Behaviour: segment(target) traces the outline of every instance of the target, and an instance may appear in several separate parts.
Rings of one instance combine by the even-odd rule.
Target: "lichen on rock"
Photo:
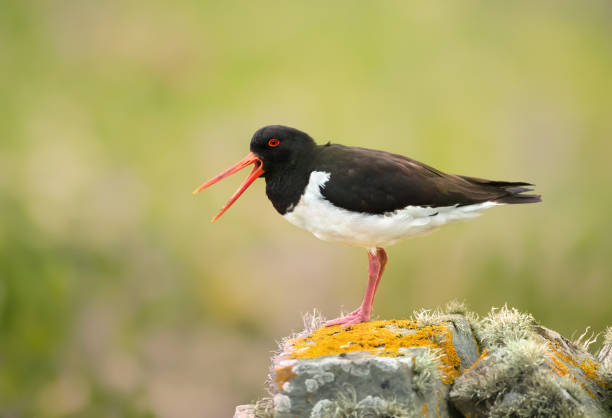
[[[511,341],[527,339],[531,334],[536,325],[536,321],[531,314],[521,313],[515,308],[510,308],[504,306],[500,308],[493,307],[487,316],[475,322],[474,330],[476,334],[476,338],[485,346],[503,345]]]
[[[449,389],[455,378],[478,359],[479,351],[469,323],[462,314],[428,311],[426,319],[422,311],[412,318],[371,322],[354,325],[346,328],[317,326],[314,316],[307,317],[307,330],[281,342],[281,351],[274,357],[268,387],[277,401],[283,401],[275,411],[275,416],[365,416],[411,416],[417,411],[419,416],[444,416],[448,415],[447,397]]]
[[[511,416],[525,417],[542,416],[574,417],[579,416],[609,416],[611,411],[606,406],[608,385],[598,372],[600,366],[592,355],[587,352],[584,345],[576,345],[555,332],[537,324],[531,315],[522,314],[516,310],[504,308],[491,310],[489,315],[477,324],[477,337],[488,353],[480,361],[457,378],[448,398],[461,413],[475,417],[492,416],[496,417]]]
[[[440,373],[434,373],[441,376],[443,383],[450,383],[460,372],[461,361],[453,344],[453,325],[446,323],[442,323],[419,328],[416,321],[406,320],[389,320],[387,321],[375,321],[354,325],[345,329],[336,326],[320,328],[309,334],[291,340],[288,349],[285,353],[286,358],[301,359],[314,358],[333,355],[340,355],[360,351],[383,357],[397,357],[406,355],[406,349],[421,347],[445,353],[436,357],[436,362],[431,362],[431,368],[436,369],[440,363]]]
[[[252,415],[235,415],[247,417],[363,417],[530,416],[612,416],[612,328],[608,328],[602,348],[596,357],[587,351],[597,335],[585,332],[575,343],[538,324],[532,316],[507,307],[494,308],[482,319],[467,310],[464,304],[452,302],[445,309],[423,310],[414,313],[411,318],[363,323],[344,328],[321,326],[323,320],[316,313],[305,317],[305,331],[282,340],[278,353],[273,358],[267,387],[272,395],[246,410]]]

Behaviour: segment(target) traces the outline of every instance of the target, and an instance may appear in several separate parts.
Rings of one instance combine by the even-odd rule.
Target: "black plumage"
[[[540,201],[540,195],[522,194],[532,190],[523,186],[532,185],[524,182],[495,181],[465,176],[446,174],[425,164],[403,156],[382,151],[339,145],[318,147],[317,157],[313,165],[313,170],[331,172],[331,178],[322,190],[323,196],[336,206],[349,210],[373,214],[380,214],[394,211],[409,206],[437,207],[470,205],[489,201],[501,203],[530,203]]]
[[[383,151],[333,144],[317,145],[311,137],[296,129],[276,125],[263,128],[256,132],[251,142],[251,151],[262,157],[266,181],[266,193],[278,212],[284,214],[291,210],[298,202],[307,184],[312,171],[330,172],[330,179],[322,189],[322,195],[335,206],[353,211],[371,214],[383,214],[410,206],[437,207],[470,205],[489,201],[501,203],[532,203],[541,201],[540,195],[524,193],[530,191],[530,183],[497,181],[444,173],[423,163],[404,156]],[[272,137],[280,140],[280,146],[270,148],[266,143]]]

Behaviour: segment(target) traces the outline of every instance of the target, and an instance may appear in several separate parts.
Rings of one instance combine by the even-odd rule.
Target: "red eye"
[[[277,139],[273,138],[268,141],[268,145],[271,147],[277,147],[280,143],[281,142]]]

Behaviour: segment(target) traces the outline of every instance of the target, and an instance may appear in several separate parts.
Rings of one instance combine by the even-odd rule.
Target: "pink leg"
[[[375,296],[387,263],[388,257],[386,253],[383,248],[376,248],[376,255],[378,259],[379,267],[378,277],[375,286],[374,291],[374,295],[372,298],[372,303]],[[361,306],[343,318],[347,318],[356,315],[362,308]],[[372,265],[372,255],[369,251],[368,254],[370,262],[369,271],[371,277]],[[365,303],[365,296],[364,301]],[[367,295],[367,289],[366,292]]]
[[[388,259],[387,255],[383,248],[376,248],[375,252],[368,251],[369,265],[369,278],[366,290],[361,306],[357,309],[346,316],[325,322],[326,326],[341,324],[343,328],[353,324],[369,321],[372,309],[374,298]]]
[[[374,292],[374,297],[376,293],[386,266],[388,259],[388,257],[386,253],[383,248],[378,248],[376,249],[377,253],[377,256],[379,261],[380,269],[378,274],[378,278],[376,284]]]

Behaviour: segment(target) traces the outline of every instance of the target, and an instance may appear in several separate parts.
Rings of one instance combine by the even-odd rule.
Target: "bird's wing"
[[[334,205],[348,210],[376,214],[391,212],[409,206],[440,207],[444,206],[463,205],[492,201],[508,196],[510,192],[501,187],[489,184],[488,180],[474,179],[443,173],[422,163],[403,156],[382,151],[333,144],[320,147],[315,170],[330,172],[330,180],[321,188],[322,195]]]

